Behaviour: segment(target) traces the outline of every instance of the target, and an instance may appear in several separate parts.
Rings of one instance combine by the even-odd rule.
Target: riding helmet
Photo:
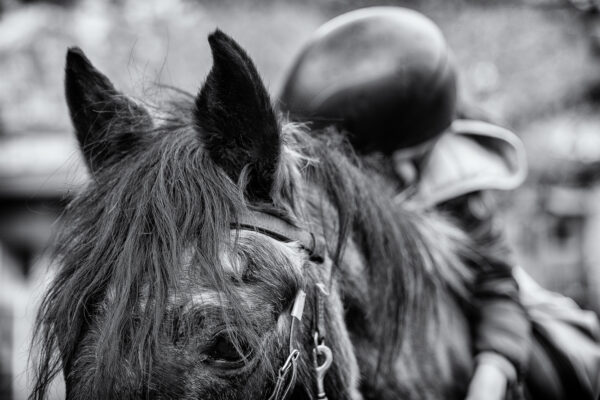
[[[396,150],[421,144],[441,134],[451,123],[454,118],[456,102],[456,71],[452,55],[440,30],[430,19],[415,11],[398,7],[371,7],[350,12],[334,18],[319,28],[294,62],[280,96],[280,108],[294,120],[309,121],[318,126],[337,125],[348,133],[349,140],[358,152],[367,153],[375,151],[390,154]]]

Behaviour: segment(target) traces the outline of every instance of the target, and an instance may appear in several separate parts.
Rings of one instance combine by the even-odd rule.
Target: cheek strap
[[[326,257],[326,246],[323,238],[318,238],[310,231],[303,229],[280,217],[268,213],[256,211],[250,211],[238,216],[236,221],[231,224],[231,229],[254,231],[283,242],[297,242],[309,255],[309,260],[315,264],[324,264]],[[313,336],[314,340],[313,361],[317,391],[317,399],[322,400],[327,400],[324,383],[325,376],[334,358],[331,350],[325,343],[325,309],[324,299],[329,293],[322,283],[316,283],[315,313],[313,324]],[[279,370],[274,390],[268,400],[284,400],[294,386],[297,378],[297,361],[300,355],[300,350],[294,347],[296,343],[295,336],[296,322],[300,326],[305,304],[306,293],[301,289],[297,294],[291,312],[291,320],[289,344],[289,354],[283,365]]]

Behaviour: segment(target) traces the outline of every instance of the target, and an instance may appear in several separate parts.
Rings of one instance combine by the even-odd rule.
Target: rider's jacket
[[[526,312],[521,304],[518,285],[513,275],[513,261],[503,236],[503,231],[495,217],[495,212],[489,189],[513,190],[523,182],[526,172],[525,154],[519,139],[508,130],[480,121],[456,120],[433,147],[426,165],[422,170],[409,200],[419,207],[440,209],[454,217],[475,241],[485,260],[471,266],[476,272],[476,281],[473,286],[475,321],[472,325],[475,340],[474,349],[476,354],[491,352],[504,356],[511,362],[519,376],[527,366],[530,348],[531,326]]]
[[[478,317],[475,326],[475,351],[480,354],[491,351],[507,357],[521,372],[531,362],[530,385],[538,377],[542,386],[547,386],[547,394],[556,396],[559,392],[575,394],[583,399],[597,399],[600,393],[600,326],[593,312],[581,310],[572,300],[544,289],[536,283],[520,268],[511,268],[512,263],[500,228],[494,221],[494,208],[490,198],[489,189],[508,190],[518,187],[525,178],[526,166],[521,141],[510,132],[497,126],[478,121],[457,120],[436,144],[409,200],[424,208],[435,207],[454,215],[477,242],[478,246],[485,251],[486,263],[472,266],[479,271],[478,280],[474,286],[474,297],[477,301]],[[530,325],[533,324],[534,346],[531,342]]]

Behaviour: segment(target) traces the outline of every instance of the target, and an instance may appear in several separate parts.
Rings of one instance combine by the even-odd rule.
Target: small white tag
[[[305,304],[305,299],[306,295],[304,291],[303,290],[299,290],[294,301],[293,307],[291,312],[291,316],[299,321],[301,321]]]

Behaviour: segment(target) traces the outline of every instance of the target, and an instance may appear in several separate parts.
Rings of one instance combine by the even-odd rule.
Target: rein
[[[253,231],[283,242],[298,242],[301,248],[308,253],[308,259],[314,267],[322,266],[328,258],[324,240],[316,236],[311,232],[300,228],[281,218],[265,212],[251,211],[240,216],[236,223],[231,224],[231,229]],[[333,360],[333,354],[331,350],[325,343],[324,302],[329,293],[325,285],[320,282],[315,285],[315,300],[314,320],[312,329],[313,345],[312,357],[316,380],[317,396],[318,400],[327,400],[324,385],[324,378]],[[301,350],[295,347],[295,339],[296,323],[300,328],[305,304],[306,293],[301,289],[297,293],[290,313],[291,319],[289,341],[289,354],[284,363],[279,369],[275,388],[268,400],[284,400],[296,382],[297,376],[297,361],[301,354]]]

